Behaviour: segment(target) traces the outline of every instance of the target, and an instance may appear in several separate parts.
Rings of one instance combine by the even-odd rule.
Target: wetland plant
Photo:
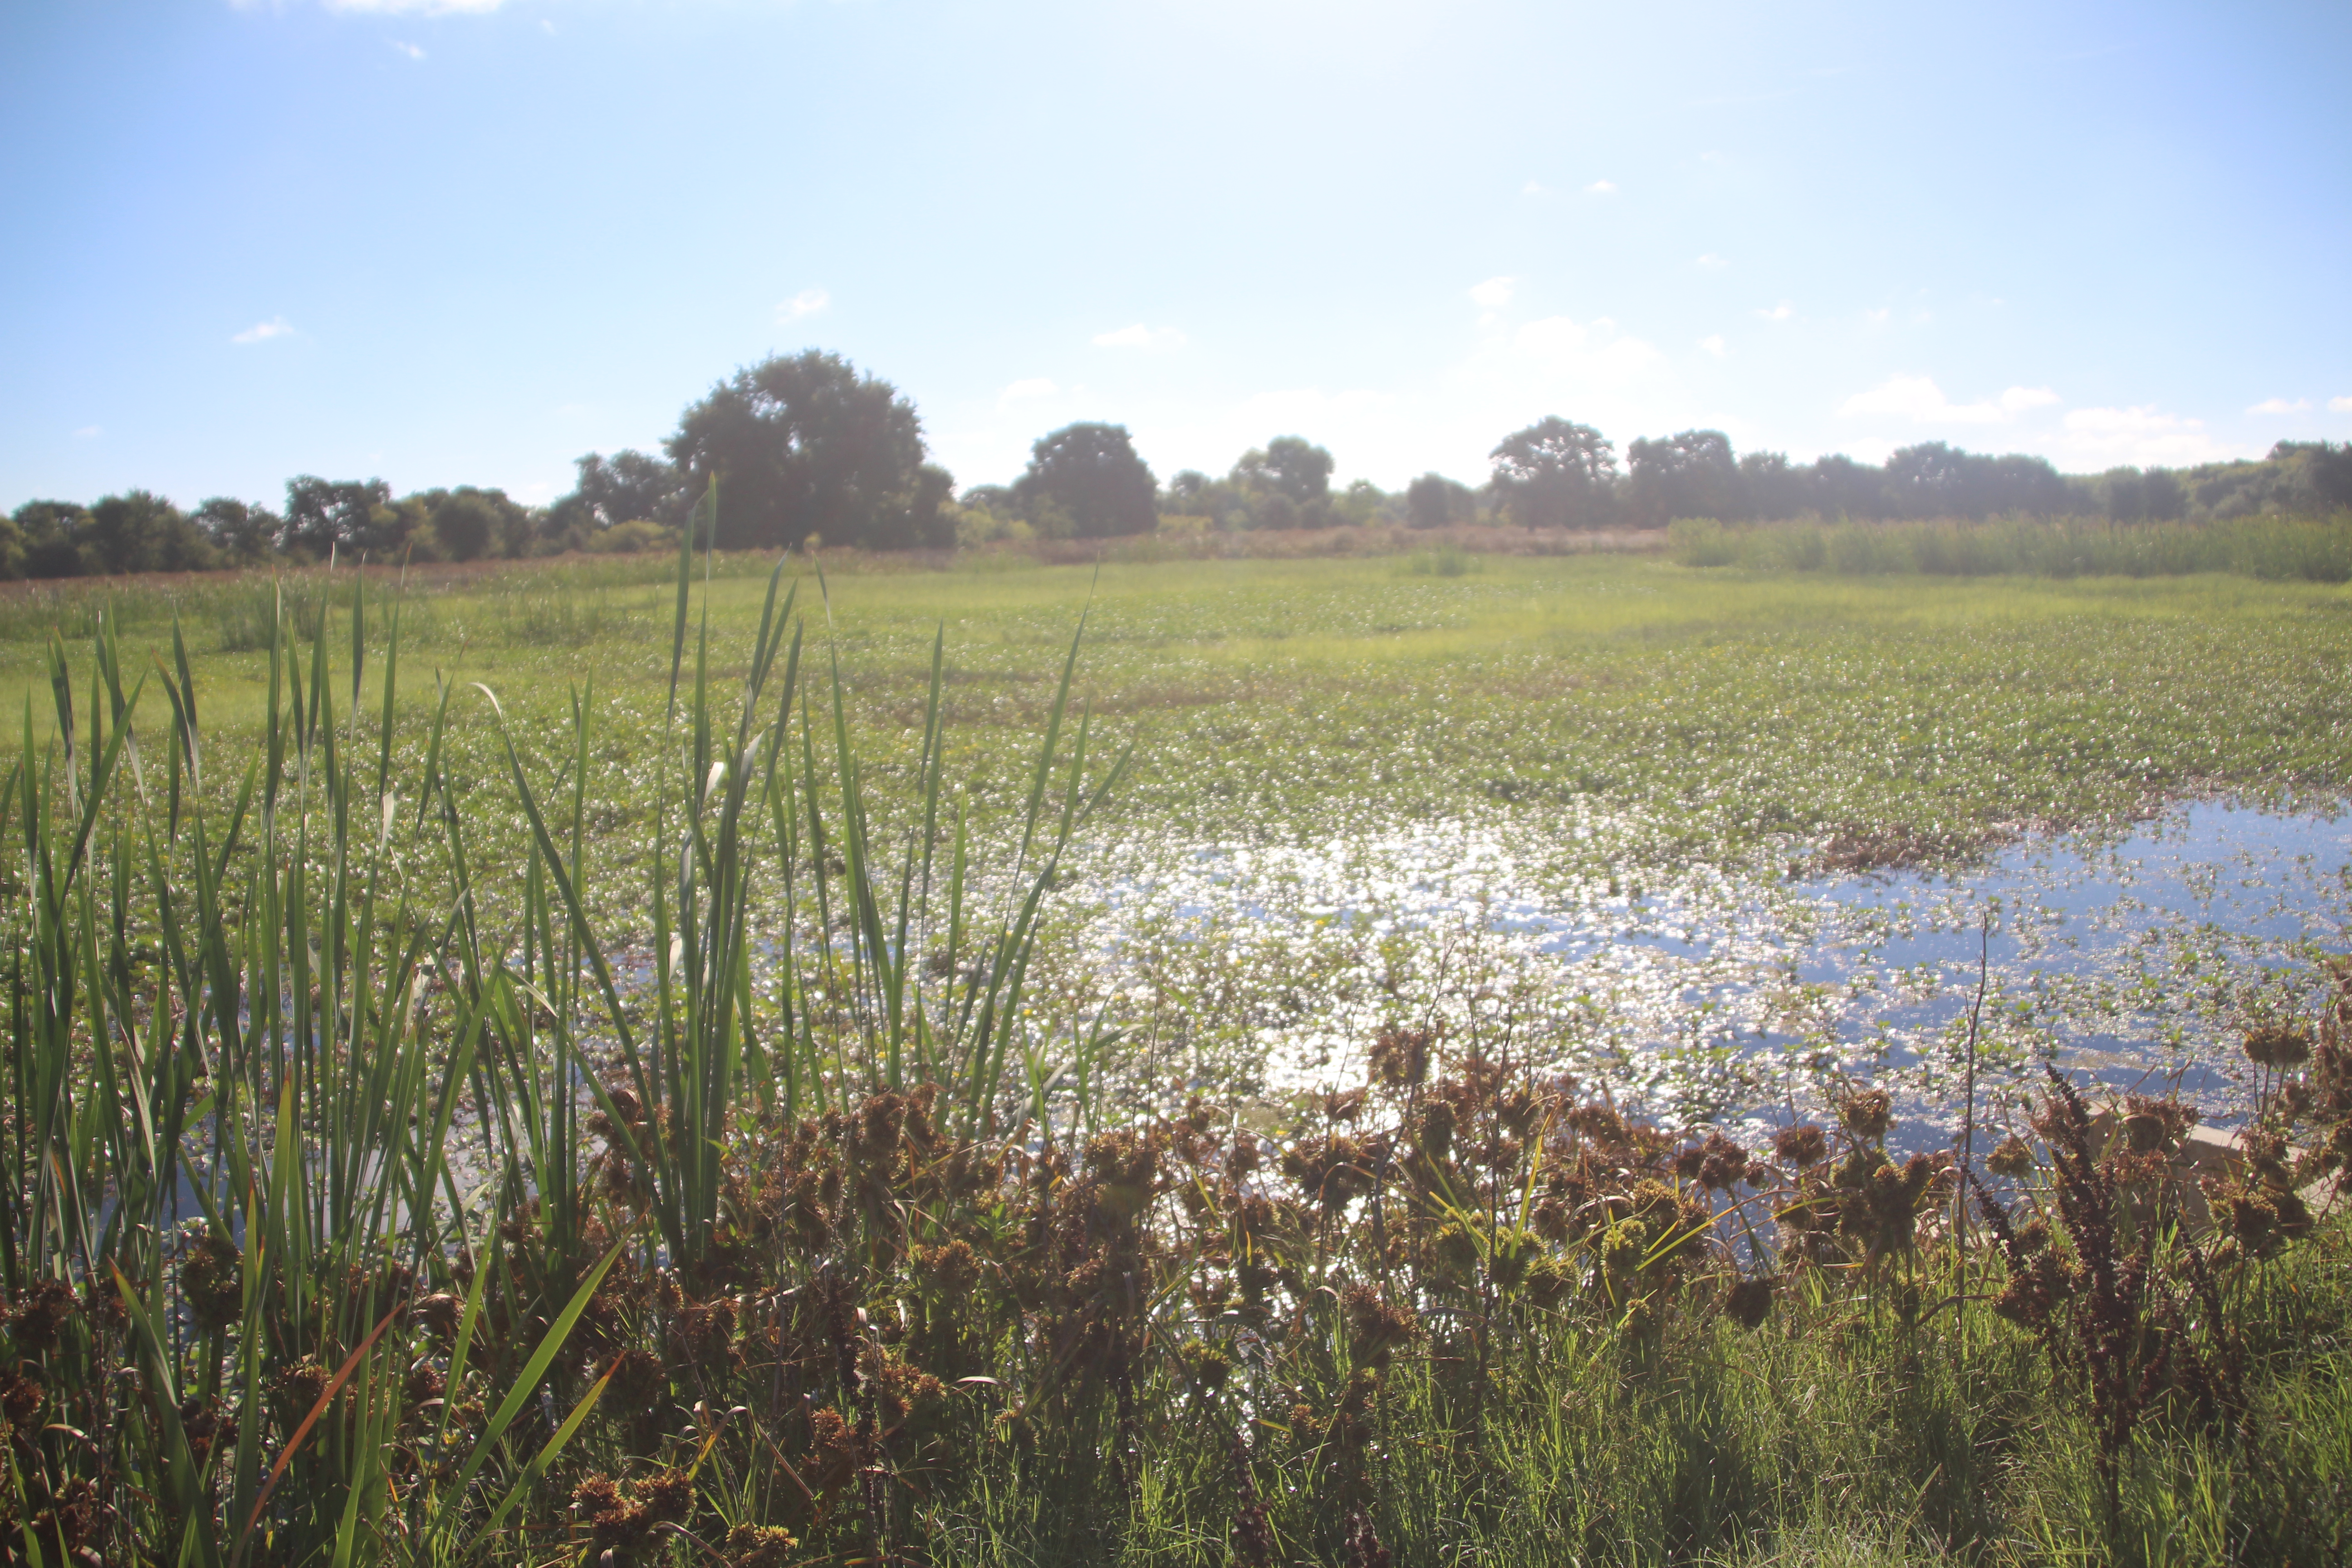
[[[591,920],[585,836],[595,695],[581,688],[552,758],[488,693],[438,684],[420,750],[394,747],[400,601],[373,643],[364,582],[352,584],[347,642],[272,598],[263,721],[250,756],[206,738],[184,641],[138,672],[100,616],[79,693],[61,639],[47,657],[56,739],[25,742],[0,797],[16,942],[0,1186],[0,1415],[7,1428],[0,1552],[38,1563],[1251,1562],[1433,1563],[1475,1539],[1498,1562],[1689,1559],[1876,1531],[1896,1552],[2154,1560],[2150,1541],[2210,1541],[2212,1559],[2340,1551],[2343,1512],[2284,1503],[2347,1482],[2345,1246],[2284,1206],[2284,1125],[2212,1199],[2231,1232],[2207,1251],[2155,1191],[2188,1113],[2151,1101],[2155,1145],[2095,1153],[2075,1091],[2054,1082],[2032,1145],[2003,1144],[1979,1200],[2010,1279],[2000,1314],[1947,1312],[1985,1273],[1953,1229],[1954,1162],[1888,1153],[1890,1098],[1868,1087],[1754,1151],[1722,1131],[1684,1141],[1554,1079],[1401,1022],[1374,1041],[1367,1083],[1272,1114],[1210,1098],[1113,1126],[1096,1099],[1115,1029],[1040,1039],[1024,999],[1039,928],[1065,859],[1125,772],[1098,763],[1070,645],[1001,868],[976,867],[970,818],[948,783],[943,637],[935,640],[909,809],[874,805],[829,646],[821,679],[784,567],[772,574],[748,656],[719,662],[694,606],[690,531],[677,555],[664,772],[645,860],[649,942],[624,946]],[[2266,1042],[2271,1102],[2315,1130],[2309,1172],[2341,1173],[2352,1093],[2331,1012],[2300,1059]],[[511,878],[482,863],[473,782],[452,776],[450,725],[488,721],[528,836]],[[2050,1395],[2045,1361],[2087,1392],[2074,1405]]]

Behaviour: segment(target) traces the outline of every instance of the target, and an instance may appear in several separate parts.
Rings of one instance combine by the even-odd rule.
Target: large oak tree
[[[793,356],[776,356],[740,371],[684,412],[678,430],[665,445],[670,458],[687,478],[688,493],[698,496],[714,476],[720,486],[715,542],[721,547],[798,547],[814,533],[825,541],[887,550],[952,542],[952,531],[940,510],[953,485],[946,470],[926,462],[920,422],[912,405],[888,383],[861,373],[838,355],[812,350]]]

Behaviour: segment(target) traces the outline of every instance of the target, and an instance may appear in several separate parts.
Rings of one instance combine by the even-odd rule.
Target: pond
[[[2352,821],[2338,812],[2287,814],[2226,801],[2192,801],[2121,827],[2024,839],[1963,868],[1833,876],[1727,871],[1700,862],[1642,876],[1622,868],[1657,862],[1654,827],[1602,813],[1370,826],[1311,845],[1213,841],[1134,846],[1101,884],[1094,935],[1128,979],[1129,1013],[1175,1006],[1189,1018],[1182,1037],[1153,1037],[1155,1077],[1240,1085],[1271,1096],[1360,1082],[1364,1047],[1387,1022],[1441,1022],[1457,1046],[1473,1041],[1668,1123],[1760,1130],[1811,1110],[1843,1075],[1884,1084],[1897,1094],[1900,1140],[1916,1147],[1948,1142],[1959,1124],[1973,1016],[1979,1103],[1997,1122],[2051,1062],[2112,1092],[2176,1085],[2218,1125],[2243,1118],[2251,1085],[2236,1040],[2252,1011],[2312,1006],[2315,957],[2352,947]]]

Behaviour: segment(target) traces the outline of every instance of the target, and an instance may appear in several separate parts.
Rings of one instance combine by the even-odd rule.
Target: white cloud
[[[1759,309],[1754,313],[1763,319],[1772,321],[1784,321],[1791,318],[1794,314],[1793,306],[1784,300],[1774,307],[1768,309]]]
[[[234,334],[230,341],[236,345],[249,345],[291,335],[294,330],[283,316],[277,316]]]
[[[1727,356],[1727,346],[1724,338],[1718,333],[1703,338],[1698,341],[1699,346],[1710,354],[1719,359]]]
[[[2053,405],[2062,401],[2051,387],[2011,386],[1997,397],[1963,404],[1953,404],[1931,378],[1896,374],[1874,387],[1848,398],[1837,410],[1842,416],[1882,416],[1908,418],[1916,423],[1973,424],[2005,424],[2029,409]]]
[[[2307,399],[2288,400],[2282,397],[2273,396],[2248,407],[2244,412],[2249,415],[2281,415],[2309,411],[2311,405]]]
[[[1704,268],[1716,269],[1726,268],[1729,265],[1727,259],[1715,254],[1709,253],[1702,255],[1696,258],[1696,265]]]
[[[2126,407],[2096,407],[2071,410],[2064,417],[2059,449],[2064,465],[2079,472],[2122,465],[2179,467],[2221,459],[2236,455],[2230,447],[2210,438],[2199,419],[2161,414],[2152,405]]]
[[[776,320],[779,324],[786,324],[826,310],[831,302],[828,292],[821,288],[811,288],[801,292],[776,307]]]
[[[2338,413],[2352,413],[2352,395],[2347,395],[2331,398],[2327,405],[2329,411]]]
[[[1017,404],[1055,397],[1061,390],[1053,380],[1042,377],[1018,379],[1006,385],[998,395],[997,405],[1000,411],[1008,411]]]
[[[1599,179],[1585,186],[1586,193],[1600,195],[1608,195],[1617,194],[1619,188],[1612,182],[1606,179]]]
[[[393,39],[391,46],[394,51],[415,61],[423,61],[426,57],[426,53],[421,47],[409,43]]]
[[[1521,194],[1526,196],[1538,196],[1549,194],[1549,189],[1537,180],[1529,179],[1523,185]]]
[[[92,425],[78,428],[71,432],[73,437],[79,439],[90,439],[99,437],[101,433],[100,426]]]
[[[1471,288],[1467,292],[1472,301],[1486,311],[1498,310],[1508,305],[1512,298],[1516,280],[1511,276],[1498,276],[1487,279]]]
[[[1139,322],[1129,326],[1096,334],[1092,340],[1094,346],[1117,349],[1171,350],[1182,346],[1186,340],[1182,332],[1172,327],[1152,328],[1144,323]]]
[[[1666,357],[1646,341],[1619,333],[1612,320],[1603,317],[1582,325],[1565,316],[1555,316],[1527,323],[1515,335],[1511,344],[1516,357],[1536,369],[1584,381],[1606,384],[1641,379],[1664,367]]]
[[[1885,325],[1891,318],[1891,310],[1886,308],[1866,309],[1864,312],[1864,319],[1866,323],[1874,327]]]

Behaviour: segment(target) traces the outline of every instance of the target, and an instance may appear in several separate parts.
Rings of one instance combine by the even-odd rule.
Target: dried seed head
[[[1624,1146],[1631,1140],[1631,1130],[1622,1114],[1605,1103],[1595,1101],[1578,1108],[1569,1113],[1567,1120],[1570,1126],[1583,1136],[1606,1148],[1615,1148]]]
[[[1211,1341],[1195,1339],[1183,1341],[1179,1354],[1186,1374],[1195,1388],[1205,1396],[1215,1394],[1229,1378],[1234,1363],[1232,1356],[1223,1344]]]
[[[64,1324],[77,1313],[77,1303],[71,1287],[58,1280],[42,1280],[22,1295],[8,1314],[9,1327],[19,1349],[38,1354],[55,1349]]]
[[[1702,1147],[1703,1157],[1696,1173],[1700,1185],[1711,1191],[1728,1192],[1745,1176],[1748,1166],[1747,1152],[1739,1145],[1717,1132],[1710,1133]]]
[[[1827,1155],[1827,1140],[1822,1129],[1811,1122],[1781,1128],[1774,1136],[1774,1152],[1779,1159],[1801,1170],[1818,1163]]]
[[[725,1568],[782,1568],[799,1542],[787,1531],[780,1527],[739,1523],[732,1528],[725,1541]]]
[[[2136,1153],[2147,1153],[2173,1147],[2202,1117],[2198,1110],[2173,1098],[2131,1094],[2125,1099],[2125,1132],[2128,1147]]]
[[[1987,1167],[1996,1174],[2010,1179],[2021,1179],[2033,1172],[2036,1163],[2032,1147],[2018,1134],[2012,1133],[1988,1157]]]
[[[2299,1023],[2263,1023],[2249,1028],[2244,1038],[2243,1048],[2248,1058],[2257,1065],[2280,1069],[2287,1069],[2302,1065],[2310,1056],[2310,1037]]]
[[[1854,1089],[1841,1097],[1837,1104],[1837,1113],[1842,1123],[1852,1135],[1866,1142],[1876,1142],[1884,1139],[1891,1122],[1891,1097],[1885,1089],[1874,1088]]]
[[[1371,1074],[1381,1083],[1391,1088],[1412,1088],[1426,1081],[1432,1040],[1431,1031],[1392,1027],[1383,1030],[1374,1041],[1370,1053]]]
[[[1358,1366],[1385,1365],[1396,1349],[1418,1337],[1419,1324],[1408,1309],[1387,1300],[1370,1287],[1360,1283],[1349,1286],[1341,1295],[1341,1308],[1347,1329],[1350,1360]]]
[[[1724,1306],[1725,1313],[1743,1328],[1751,1331],[1759,1326],[1769,1313],[1773,1295],[1773,1281],[1769,1276],[1739,1279],[1727,1291]]]
[[[240,1320],[243,1310],[242,1254],[226,1236],[209,1229],[182,1261],[181,1288],[197,1328],[205,1333],[222,1332]]]

